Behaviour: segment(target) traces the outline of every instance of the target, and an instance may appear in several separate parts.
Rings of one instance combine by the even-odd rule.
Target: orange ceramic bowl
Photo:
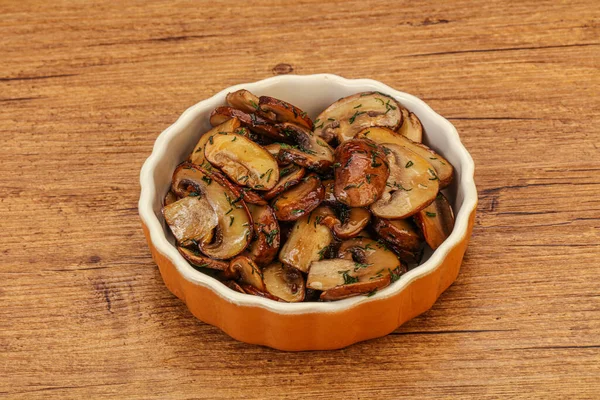
[[[461,142],[454,126],[418,98],[391,88],[377,81],[365,79],[351,80],[328,74],[304,76],[279,76],[252,83],[238,85],[228,88],[188,109],[175,123],[158,136],[152,153],[141,170],[141,193],[139,203],[139,211],[148,245],[168,289],[183,301],[198,319],[218,327],[237,340],[288,351],[337,349],[362,341],[387,335],[405,322],[429,309],[443,291],[449,287],[456,278],[472,231],[477,201],[473,161]],[[217,106],[224,105],[226,94],[242,88],[247,89],[258,95],[267,95],[287,101],[298,106],[314,118],[330,104],[340,98],[362,91],[380,91],[392,96],[419,117],[425,129],[424,142],[448,159],[455,168],[455,180],[445,192],[453,206],[456,217],[455,227],[451,235],[435,252],[426,253],[421,265],[411,270],[394,283],[371,297],[360,296],[333,302],[283,303],[236,292],[209,276],[194,269],[177,251],[172,237],[161,214],[162,201],[169,188],[173,171],[189,154],[201,135],[210,128],[209,114]]]

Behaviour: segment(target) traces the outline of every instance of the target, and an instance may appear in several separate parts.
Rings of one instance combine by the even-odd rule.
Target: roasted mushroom
[[[418,143],[422,142],[423,128],[421,122],[417,116],[402,106],[403,122],[397,132],[402,135],[413,141]]]
[[[352,238],[359,235],[368,224],[371,216],[368,210],[364,208],[357,208],[337,207],[339,211],[337,216],[328,216],[324,217],[321,223],[329,227],[337,238],[343,240]]]
[[[281,193],[273,200],[272,205],[278,220],[285,221],[291,221],[296,220],[309,213],[317,207],[323,199],[324,195],[324,190],[319,177],[315,174],[308,174],[300,183]]]
[[[319,223],[319,219],[327,215],[331,215],[331,210],[326,207],[319,207],[310,214],[297,220],[288,239],[282,247],[279,256],[279,260],[285,264],[289,265],[303,272],[307,272],[312,262],[323,258],[326,250],[333,240],[333,236],[329,228]]]
[[[290,123],[284,123],[280,125],[282,133],[288,137],[295,145],[280,144],[281,148],[279,154],[279,159],[286,162],[291,162],[315,171],[324,171],[332,166],[334,158],[334,150],[322,139],[304,127],[295,125]]]
[[[218,167],[231,179],[239,185],[246,186],[256,190],[269,190],[273,188],[279,179],[279,167],[276,161],[269,152],[262,147],[250,140],[242,136],[232,133],[224,133],[211,136],[205,146],[205,157],[212,164]]]
[[[280,237],[279,226],[273,211],[270,206],[259,206],[249,204],[248,208],[251,214],[254,225],[254,239],[248,249],[248,257],[252,259],[258,266],[264,266],[272,262],[279,250],[280,242]]]
[[[388,163],[383,149],[374,142],[368,139],[352,139],[341,144],[335,151],[335,180],[334,193],[337,200],[351,207],[362,207],[370,205],[380,198],[386,188],[386,184],[389,174]]]
[[[363,92],[343,98],[332,104],[320,114],[315,122],[315,126],[314,133],[329,142],[336,138],[340,144],[353,138],[357,132],[367,127],[378,126],[387,127],[395,131],[401,125],[402,121],[401,107],[398,102],[389,96],[378,92]]]
[[[200,166],[204,163],[205,159],[205,146],[208,142],[210,138],[222,132],[227,133],[233,132],[240,127],[240,121],[236,118],[231,118],[216,126],[207,132],[202,135],[199,140],[194,149],[188,158],[188,161],[192,163]]]
[[[304,278],[300,272],[296,269],[285,265],[279,262],[274,262],[263,269],[263,278],[266,289],[267,292],[276,297],[287,302],[300,302],[304,300],[305,294],[305,283]]]
[[[404,147],[393,144],[385,144],[384,147],[389,150],[388,157],[390,172],[385,191],[381,198],[370,206],[372,213],[381,218],[394,219],[406,218],[415,214],[434,200],[439,188],[438,179],[430,163],[417,154]]]
[[[241,255],[231,260],[228,271],[226,273],[227,276],[235,279],[241,284],[248,284],[259,290],[264,292],[265,290],[262,273],[259,267],[248,257]]]
[[[394,252],[401,260],[407,263],[413,263],[418,261],[422,253],[423,243],[423,239],[421,234],[413,222],[409,219],[404,219],[390,220],[379,218],[374,219],[373,228],[378,235]]]
[[[199,242],[200,251],[211,258],[220,259],[228,259],[242,252],[247,246],[252,236],[251,226],[252,222],[248,209],[239,192],[234,191],[218,182],[214,175],[207,171],[191,164],[182,164],[174,172],[172,183],[172,191],[181,197],[191,194],[195,194],[207,200],[218,219],[218,225],[212,242]]]
[[[209,234],[218,224],[218,216],[208,199],[195,193],[195,196],[188,196],[168,205],[163,208],[163,214],[167,223],[178,242],[183,245],[187,245],[193,241],[199,240]]]
[[[275,122],[286,122],[301,126],[309,130],[313,130],[313,124],[311,120],[307,115],[308,114],[295,106],[284,101],[267,96],[261,96],[259,99],[259,106],[260,110],[268,115],[275,115]]]
[[[280,177],[276,185],[272,189],[265,193],[264,192],[263,198],[266,200],[270,200],[290,188],[296,185],[301,182],[304,177],[306,172],[305,168],[299,167],[295,165],[291,165],[291,166],[280,169]]]
[[[433,250],[437,249],[448,237],[451,233],[454,227],[454,215],[451,207],[448,201],[444,195],[440,193],[432,203],[415,215],[415,220],[420,226],[427,243]]]
[[[202,268],[208,268],[217,270],[224,271],[229,267],[229,263],[223,261],[217,260],[207,257],[200,253],[194,250],[183,247],[178,247],[179,252],[188,262],[194,266]]]
[[[356,138],[368,138],[379,144],[390,143],[396,144],[405,147],[423,157],[433,166],[439,181],[440,188],[444,188],[450,184],[453,178],[453,167],[447,160],[425,145],[420,143],[416,143],[408,138],[401,135],[386,128],[373,127],[363,130],[356,135]]]
[[[253,113],[249,113],[227,106],[221,106],[223,107],[218,107],[211,113],[210,122],[212,126],[216,126],[234,117],[238,119],[242,125],[257,133],[277,141],[287,142],[289,140],[281,133],[279,128],[272,124],[262,117]]]
[[[228,105],[232,107],[242,111],[246,113],[253,113],[259,110],[259,98],[247,90],[243,89],[237,91],[228,93],[226,97],[226,101]]]

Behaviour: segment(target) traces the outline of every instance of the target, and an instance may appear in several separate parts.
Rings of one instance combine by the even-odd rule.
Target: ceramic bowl
[[[152,153],[143,166],[140,177],[141,189],[139,211],[148,245],[168,289],[185,303],[193,314],[200,320],[218,327],[233,338],[245,342],[289,351],[337,349],[362,341],[387,335],[405,322],[429,309],[443,291],[449,287],[456,278],[472,231],[477,201],[477,193],[474,181],[474,162],[461,142],[453,125],[435,112],[422,100],[373,80],[365,79],[352,80],[329,74],[302,76],[286,75],[229,87],[187,109],[176,122],[159,135],[155,143]],[[454,230],[449,237],[436,251],[425,254],[421,265],[402,275],[400,279],[371,297],[360,296],[333,302],[282,303],[259,297],[235,292],[217,280],[194,269],[177,251],[172,237],[161,214],[162,201],[169,188],[173,171],[189,154],[201,135],[210,128],[209,115],[213,109],[225,104],[226,94],[242,88],[247,89],[259,96],[267,95],[287,101],[306,111],[313,119],[330,104],[340,98],[362,91],[379,91],[390,95],[419,117],[425,129],[424,142],[451,162],[455,168],[455,179],[446,192],[453,206],[456,218]]]

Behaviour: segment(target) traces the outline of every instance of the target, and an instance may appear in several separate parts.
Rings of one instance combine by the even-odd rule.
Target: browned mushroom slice
[[[290,141],[281,133],[279,128],[272,124],[271,124],[265,119],[253,113],[247,113],[231,107],[223,106],[222,107],[218,107],[211,113],[210,120],[211,125],[216,126],[234,117],[239,119],[240,123],[247,127],[251,130],[255,132],[275,140],[285,142]]]
[[[454,216],[453,211],[448,201],[444,195],[440,193],[430,205],[415,215],[415,219],[422,229],[427,244],[434,250],[438,248],[448,237],[451,233],[454,227]]]
[[[431,163],[439,179],[440,189],[449,185],[453,178],[453,166],[444,158],[425,145],[420,143],[416,143],[408,138],[401,135],[386,128],[373,127],[363,130],[356,135],[357,138],[368,138],[379,144],[392,143],[405,147],[421,156]]]
[[[302,126],[310,130],[313,130],[313,124],[311,120],[307,115],[308,114],[295,106],[282,100],[281,100],[266,96],[261,96],[259,99],[259,104],[260,110],[266,113],[273,113],[276,117],[275,122],[287,122]]]
[[[236,118],[231,118],[216,126],[207,132],[202,135],[199,140],[194,149],[188,158],[188,161],[199,166],[203,164],[205,160],[205,147],[208,142],[210,138],[216,135],[220,132],[227,132],[225,133],[233,132],[240,127],[240,121]]]
[[[181,255],[191,264],[197,267],[203,268],[207,268],[224,271],[229,267],[229,263],[223,261],[217,260],[212,259],[190,249],[178,246],[178,250]]]
[[[259,110],[259,98],[247,90],[243,89],[237,91],[228,93],[226,97],[226,101],[228,105],[232,107],[247,113],[251,113],[255,112]]]
[[[265,200],[270,200],[283,192],[288,189],[296,185],[301,182],[305,175],[306,171],[304,168],[293,165],[282,169],[280,169],[280,178],[276,185],[269,191],[264,194],[263,196]]]
[[[413,263],[418,262],[421,257],[423,248],[423,239],[421,234],[410,219],[386,220],[387,219],[376,218],[373,224],[374,229],[388,247],[389,246],[400,259],[407,263]]]
[[[352,208],[348,209],[346,208],[341,210],[339,217],[330,216],[324,217],[321,223],[329,227],[337,238],[344,240],[358,236],[361,232],[368,224],[370,220],[370,213],[367,209],[361,208]]]
[[[236,257],[230,261],[228,275],[235,278],[241,284],[248,284],[259,290],[264,292],[265,290],[262,273],[259,267],[248,257],[242,255]]]
[[[239,185],[246,186],[258,190],[269,190],[273,188],[279,179],[279,168],[275,159],[262,147],[250,140],[242,136],[232,133],[224,133],[211,136],[205,146],[205,155],[207,160],[212,164],[218,167],[231,179]]]
[[[334,193],[337,200],[351,207],[363,207],[374,203],[384,193],[389,173],[388,163],[383,149],[374,142],[368,139],[352,139],[341,144],[335,151],[335,180]]]
[[[273,210],[268,206],[258,206],[249,204],[248,207],[250,211],[254,225],[254,233],[255,239],[250,245],[248,251],[248,257],[252,259],[258,266],[264,266],[272,262],[276,255],[280,245],[280,236],[279,227]]]
[[[244,293],[255,296],[267,298],[271,300],[277,301],[281,301],[280,299],[276,297],[265,291],[262,291],[251,285],[242,283],[240,286],[244,292]]]
[[[341,143],[354,137],[356,133],[365,128],[373,126],[381,126],[390,128],[393,130],[397,129],[402,123],[402,118],[401,107],[398,102],[389,96],[378,92],[364,92],[343,98],[332,104],[320,114],[315,123],[314,133],[319,136],[323,137],[327,142],[331,142],[335,138]]]
[[[379,217],[389,219],[399,219],[406,218],[415,214],[434,200],[439,188],[438,179],[432,166],[428,161],[405,147],[392,144],[385,144],[384,147],[389,150],[388,157],[390,172],[384,193],[381,198],[370,206],[372,213]]]
[[[321,202],[324,196],[324,190],[319,177],[315,174],[311,174],[302,179],[302,182],[283,192],[273,200],[272,205],[278,220],[287,221],[297,220],[315,209]]]
[[[190,194],[189,186],[201,197],[206,199],[216,214],[218,221],[215,236],[212,242],[199,242],[199,248],[201,252],[210,257],[217,259],[228,259],[242,252],[247,246],[252,236],[252,221],[248,209],[239,192],[221,184],[216,176],[201,168],[188,164],[182,164],[174,172],[172,183],[172,191],[181,197]]]
[[[304,272],[308,271],[312,262],[323,258],[325,252],[333,240],[333,236],[330,230],[325,226],[317,223],[317,219],[326,215],[330,215],[332,211],[325,207],[319,207],[312,213],[297,220],[288,239],[282,247],[279,256],[279,260],[284,263]]]
[[[397,132],[403,136],[408,138],[414,142],[422,143],[423,129],[422,124],[417,116],[402,106],[403,122]]]
[[[241,293],[245,293],[245,292],[241,286],[236,282],[232,280],[228,280],[223,282],[226,286],[235,291]]]
[[[209,200],[205,197],[196,195],[183,198],[164,207],[163,212],[165,219],[178,243],[186,245],[192,241],[201,239],[212,231],[218,224],[218,215],[214,210]]]
[[[178,200],[177,197],[172,191],[168,191],[164,199],[163,204],[165,206],[167,206],[173,203]]]
[[[267,292],[276,297],[287,302],[300,302],[304,300],[305,292],[305,283],[304,278],[300,272],[294,268],[286,266],[279,262],[274,262],[264,268],[263,273],[264,284]]]
[[[251,204],[262,205],[266,205],[267,203],[261,195],[247,187],[241,187],[237,185],[232,182],[223,174],[207,162],[204,164],[205,170],[209,171],[213,180],[226,187],[230,190],[235,193],[239,193],[244,201],[245,202]]]
[[[306,128],[289,123],[284,123],[280,125],[282,133],[292,140],[296,145],[289,145],[281,144],[281,149],[279,155],[280,160],[292,162],[296,164],[314,170],[321,171],[325,171],[333,165],[334,157],[334,150],[322,139],[314,134]]]
[[[342,285],[326,290],[320,295],[320,299],[324,301],[333,301],[365,294],[369,296],[376,293],[377,290],[387,287],[390,284],[392,275],[381,276],[369,281],[365,281]]]

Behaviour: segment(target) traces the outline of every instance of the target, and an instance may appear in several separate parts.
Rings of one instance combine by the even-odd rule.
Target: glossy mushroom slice
[[[448,201],[444,195],[440,193],[430,205],[415,215],[415,220],[420,226],[427,243],[433,250],[437,249],[448,237],[451,233],[454,227],[454,216],[453,211]]]
[[[218,219],[215,235],[212,241],[199,243],[199,248],[202,253],[212,258],[219,259],[228,259],[242,252],[248,245],[252,236],[252,221],[246,205],[240,193],[220,183],[217,177],[204,169],[190,164],[182,164],[175,170],[172,181],[172,191],[179,196],[187,196],[191,192],[190,188],[201,197],[206,199],[216,214]]]
[[[286,266],[279,262],[274,262],[263,269],[263,278],[266,289],[267,292],[276,297],[287,302],[300,302],[304,300],[305,294],[305,282],[301,272],[294,268]]]
[[[332,166],[334,159],[334,150],[322,139],[304,127],[295,125],[290,123],[284,123],[280,125],[282,133],[297,145],[288,145],[282,144],[279,154],[279,159],[287,162],[292,162],[298,165],[317,171],[325,171]]]
[[[417,116],[402,106],[403,122],[397,132],[402,135],[415,142],[422,143],[423,129],[421,122]]]
[[[307,272],[312,262],[323,258],[325,252],[333,240],[333,236],[330,230],[325,226],[317,223],[317,218],[332,214],[330,210],[326,207],[319,207],[312,213],[297,220],[287,240],[281,249],[279,256],[279,260],[285,264],[289,265],[303,272]]]
[[[269,190],[273,188],[279,179],[279,167],[276,161],[269,152],[249,139],[233,133],[225,133],[211,136],[205,146],[205,155],[207,160],[212,164],[218,167],[231,179],[238,185],[247,186],[256,190]]]
[[[289,140],[281,133],[279,128],[269,122],[265,119],[253,113],[249,113],[227,106],[221,106],[223,107],[218,107],[211,113],[210,120],[211,125],[216,126],[234,117],[239,119],[240,123],[255,132],[262,135],[277,141],[287,142]]]
[[[195,196],[186,197],[165,206],[162,211],[166,221],[178,243],[186,245],[195,240],[199,240],[209,234],[218,224],[218,217],[211,204],[207,198],[198,195],[194,192]]]
[[[186,248],[178,246],[178,250],[181,255],[191,264],[196,267],[204,268],[208,268],[217,270],[224,271],[228,268],[229,264],[228,262],[217,260],[207,257],[200,253],[196,251]]]
[[[422,254],[423,242],[423,237],[413,222],[409,219],[388,220],[379,218],[375,218],[373,225],[373,229],[378,235],[394,252],[401,260],[407,263],[413,263],[418,262]]]
[[[322,219],[321,223],[329,227],[337,238],[343,240],[349,239],[358,236],[368,224],[371,216],[369,211],[364,208],[355,208],[339,207],[338,216],[327,216]]]
[[[226,97],[226,101],[228,105],[232,107],[247,113],[251,113],[255,112],[259,110],[259,98],[247,90],[243,89],[237,91],[228,93]]]
[[[397,101],[390,96],[377,92],[364,92],[343,98],[332,104],[320,114],[315,122],[314,133],[329,142],[336,138],[340,144],[353,138],[358,132],[367,127],[378,126],[387,127],[395,131],[401,125],[402,121],[401,107]]]
[[[315,174],[310,174],[302,179],[302,182],[283,192],[272,201],[272,206],[275,212],[277,219],[283,221],[292,221],[297,220],[315,209],[322,202],[324,195],[324,190],[319,177]]]
[[[296,125],[304,127],[309,130],[313,130],[313,124],[308,114],[295,106],[282,100],[277,99],[267,96],[261,96],[259,99],[259,104],[260,110],[268,115],[275,115],[275,122],[283,122],[292,123]]]
[[[374,203],[384,193],[389,173],[388,163],[383,149],[374,142],[368,139],[353,139],[345,142],[336,148],[335,155],[335,177],[334,194],[337,200],[351,207],[363,207]]]
[[[251,214],[254,225],[254,239],[248,249],[248,257],[252,259],[258,266],[265,266],[272,262],[276,255],[280,245],[280,235],[279,226],[273,211],[270,206],[260,206],[249,204],[248,207]]]
[[[420,143],[416,143],[408,138],[401,135],[386,128],[373,127],[363,130],[356,135],[356,138],[368,138],[379,144],[390,143],[396,144],[405,147],[421,156],[431,163],[439,179],[440,188],[444,188],[450,184],[453,178],[453,167],[447,160],[425,145]]]
[[[205,155],[204,153],[205,147],[208,142],[210,138],[216,135],[221,132],[228,133],[233,132],[240,127],[240,121],[236,118],[231,118],[218,125],[214,127],[210,130],[202,135],[199,140],[194,149],[188,158],[188,162],[201,166],[205,160]]]
[[[404,147],[393,144],[385,144],[384,147],[389,150],[388,157],[390,172],[386,185],[386,189],[382,197],[370,206],[372,213],[379,217],[389,219],[402,219],[413,215],[428,205],[434,200],[439,188],[438,179],[430,163],[420,156]]]
[[[296,185],[301,182],[304,177],[306,172],[305,168],[299,167],[295,165],[290,166],[282,169],[280,169],[280,178],[276,185],[262,196],[266,200],[270,200],[290,188]]]
[[[250,285],[261,291],[265,291],[262,273],[260,268],[249,258],[243,255],[240,255],[231,260],[229,264],[229,268],[226,272],[227,277],[236,279],[238,283]]]

